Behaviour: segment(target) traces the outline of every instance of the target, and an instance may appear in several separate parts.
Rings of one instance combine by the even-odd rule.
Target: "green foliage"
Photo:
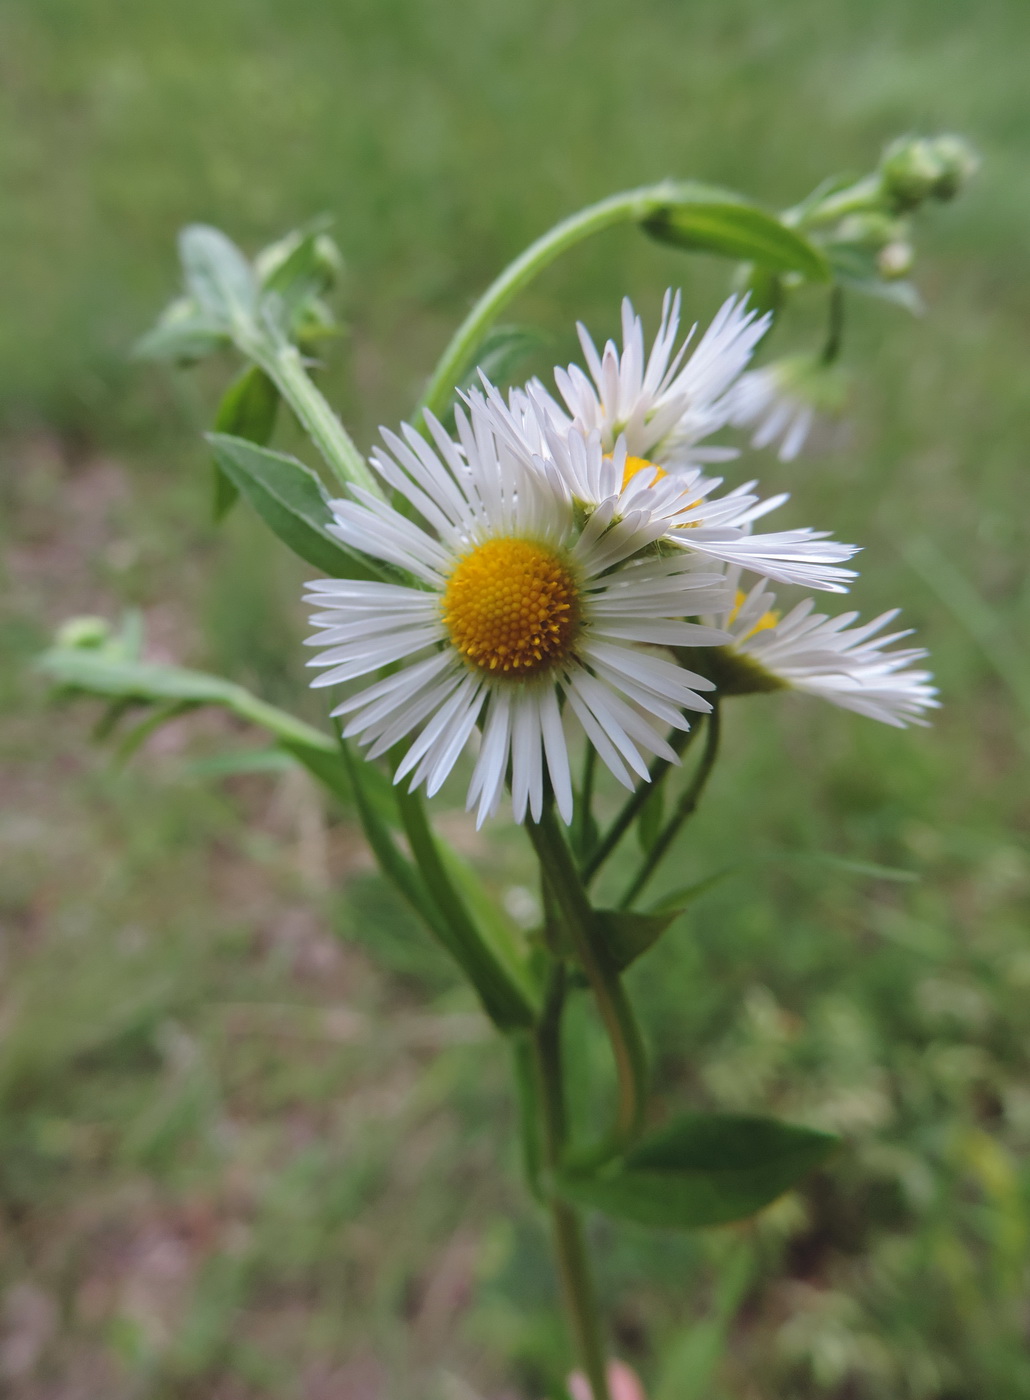
[[[269,442],[274,431],[279,401],[279,391],[265,373],[255,365],[242,372],[222,397],[215,419],[215,432],[244,439],[262,447]],[[214,519],[221,522],[238,497],[238,488],[216,460],[214,464]]]
[[[840,1144],[834,1136],[770,1119],[748,1116],[688,1114],[642,1139],[622,1160],[595,1175],[562,1177],[559,1188],[567,1198],[619,1218],[658,1228],[694,1228],[723,1224],[749,1217],[795,1185]]]
[[[246,498],[273,532],[297,555],[331,577],[344,578],[373,578],[381,576],[373,563],[352,553],[329,532],[333,519],[327,490],[313,471],[294,458],[262,448],[241,438],[210,434],[209,439],[220,471],[226,475],[238,492]]]
[[[330,210],[351,270],[344,297],[354,343],[327,357],[321,382],[364,444],[405,413],[449,331],[501,265],[556,218],[611,189],[686,172],[752,192],[769,209],[798,197],[829,168],[865,169],[897,130],[967,129],[985,156],[976,197],[933,212],[916,278],[931,315],[913,322],[857,298],[849,313],[858,372],[848,433],[790,469],[762,460],[762,479],[796,495],[788,523],[829,525],[869,546],[855,607],[904,606],[931,650],[947,702],[933,731],[901,737],[798,700],[759,697],[729,715],[726,765],[666,880],[693,887],[767,843],[921,875],[918,884],[798,862],[749,863],[716,884],[629,974],[653,1032],[657,1091],[664,1103],[830,1124],[849,1144],[824,1171],[739,1231],[675,1235],[596,1226],[620,1348],[654,1388],[679,1339],[710,1320],[738,1243],[755,1270],[739,1317],[710,1368],[706,1400],[1026,1398],[1027,918],[1021,645],[1027,629],[1024,451],[1026,6],[1002,0],[971,16],[956,5],[691,5],[460,6],[455,15],[410,3],[276,6],[11,0],[0,15],[5,54],[0,349],[5,580],[0,626],[4,785],[0,903],[5,929],[2,1154],[5,1326],[13,1334],[25,1283],[53,1301],[58,1330],[19,1389],[90,1384],[111,1400],[138,1395],[300,1395],[330,1386],[452,1399],[465,1379],[482,1395],[557,1391],[561,1356],[545,1240],[523,1205],[514,1154],[498,1174],[507,1066],[441,955],[382,975],[374,949],[419,937],[365,860],[355,825],[334,815],[327,826],[339,960],[319,937],[331,914],[302,917],[312,871],[295,823],[296,770],[196,781],[186,770],[226,737],[201,713],[176,723],[115,780],[103,755],[84,756],[88,715],[46,708],[23,668],[67,612],[142,608],[163,656],[239,677],[238,639],[254,627],[253,535],[211,537],[198,429],[211,421],[227,368],[186,381],[124,365],[124,350],[168,297],[173,232],[199,211],[252,252],[313,211]],[[724,294],[711,264],[618,231],[585,246],[511,311],[555,338],[532,370],[575,356],[573,318],[605,336],[628,289],[651,328],[666,284],[702,322]],[[503,837],[476,838],[451,815],[478,869],[499,893],[526,887],[529,873]],[[817,288],[799,296],[780,349],[808,349],[818,329]],[[141,1166],[134,1123],[168,1095],[168,1130]],[[284,626],[301,638],[300,610],[286,597]],[[578,1049],[606,1063],[588,1024]],[[193,359],[218,343],[198,330]],[[281,448],[299,450],[284,417]]]
[[[677,201],[645,221],[644,228],[654,239],[693,251],[708,252],[748,262],[779,272],[798,272],[809,280],[824,282],[830,279],[830,269],[822,252],[802,235],[784,225],[779,218],[739,196],[701,186],[684,186],[678,193]]]

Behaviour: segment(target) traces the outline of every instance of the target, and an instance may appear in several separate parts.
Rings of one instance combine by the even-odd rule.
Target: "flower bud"
[[[963,139],[952,134],[934,138],[900,138],[887,148],[879,165],[884,193],[896,211],[912,210],[931,197],[943,200],[953,198],[977,169],[978,159],[974,151]]]
[[[914,265],[914,249],[911,243],[903,240],[896,240],[885,245],[879,252],[876,259],[878,272],[887,282],[906,277]]]
[[[110,639],[111,631],[108,621],[102,617],[90,616],[81,616],[66,620],[57,631],[56,640],[58,646],[67,648],[97,650],[106,645]]]

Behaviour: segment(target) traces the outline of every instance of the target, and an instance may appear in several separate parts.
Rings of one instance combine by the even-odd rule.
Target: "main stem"
[[[646,1057],[640,1033],[617,971],[611,967],[605,948],[596,941],[593,912],[561,828],[555,819],[552,804],[546,803],[540,823],[528,822],[527,830],[576,955],[591,988],[610,1043],[615,1064],[619,1094],[616,1120],[610,1141],[599,1155],[606,1156],[629,1146],[639,1134],[643,1120],[647,1085]]]
[[[670,181],[618,194],[575,213],[552,228],[533,243],[503,271],[476,303],[449,343],[437,365],[419,407],[439,417],[446,411],[456,387],[467,370],[484,335],[505,305],[545,267],[567,249],[594,233],[623,222],[641,222],[666,205],[676,202],[676,185]]]
[[[610,1400],[606,1361],[596,1291],[590,1269],[581,1217],[575,1207],[555,1196],[552,1185],[548,1202],[562,1293],[578,1357],[589,1382],[594,1400]],[[545,1012],[533,1039],[540,1096],[544,1163],[551,1175],[560,1168],[567,1130],[563,1083],[561,1045],[561,1021],[565,997],[565,971],[560,963],[554,965]]]
[[[257,330],[249,331],[239,329],[235,337],[238,348],[245,356],[260,366],[272,381],[316,446],[334,475],[342,485],[354,484],[378,494],[379,487],[364,458],[339,418],[309,376],[298,348],[284,340],[278,340]]]

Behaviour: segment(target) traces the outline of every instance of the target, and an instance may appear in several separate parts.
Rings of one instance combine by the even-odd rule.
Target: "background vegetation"
[[[28,663],[67,614],[143,609],[151,654],[224,672],[317,718],[320,698],[302,695],[300,571],[240,508],[220,532],[210,525],[209,468],[200,440],[224,373],[177,377],[128,362],[127,350],[174,290],[174,233],[190,219],[219,223],[248,250],[327,210],[350,267],[339,301],[348,329],[323,378],[361,443],[404,413],[468,299],[524,244],[561,215],[612,190],[670,174],[718,181],[783,207],[836,168],[868,169],[885,139],[905,130],[960,129],[980,146],[985,170],[967,197],[926,223],[919,277],[930,314],[855,305],[848,330],[856,383],[849,418],[791,467],[760,460],[763,482],[796,491],[786,522],[824,524],[867,545],[855,604],[869,611],[900,602],[931,648],[947,704],[933,730],[902,735],[801,699],[763,698],[730,715],[728,753],[675,863],[679,882],[742,861],[637,969],[666,1101],[756,1108],[841,1130],[848,1147],[828,1170],[748,1227],[677,1239],[595,1225],[619,1348],[664,1400],[1030,1397],[1026,1248],[1030,1229],[1026,753],[1030,738],[1026,493],[1030,10],[1018,0],[866,0],[695,0],[695,4],[462,0],[443,7],[401,0],[7,0],[0,10],[0,391],[3,511],[0,1090],[0,1389],[19,1400],[466,1400],[554,1394],[562,1353],[543,1230],[521,1194],[503,1057],[446,963],[380,884],[352,826],[293,772],[220,779],[204,757],[253,740],[225,718],[181,721],[121,770],[87,742],[95,714],[51,707]],[[575,316],[606,334],[627,290],[654,324],[661,290],[674,283],[701,317],[724,295],[724,266],[658,247],[627,231],[603,236],[557,266],[516,308],[552,335],[537,367],[572,353]],[[503,829],[476,838],[459,813],[445,819],[520,917],[533,917],[521,842]],[[803,306],[777,348],[798,340],[817,309]]]

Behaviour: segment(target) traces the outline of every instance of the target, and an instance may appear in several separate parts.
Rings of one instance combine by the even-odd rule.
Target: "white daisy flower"
[[[620,436],[610,452],[597,428],[587,435],[558,426],[539,385],[510,391],[507,404],[500,392],[483,377],[484,394],[474,390],[466,397],[474,412],[488,419],[514,455],[542,469],[547,463],[566,483],[576,503],[594,511],[609,502],[615,519],[642,511],[664,523],[663,541],[706,558],[738,566],[781,582],[836,592],[844,591],[856,572],[839,566],[855,554],[858,547],[829,540],[828,533],[805,528],[761,534],[751,532],[754,522],[789,499],[785,493],[764,501],[754,493],[755,481],[744,483],[723,496],[712,498],[723,480],[706,477],[698,466],[669,473],[655,462],[632,454],[625,436]]]
[[[370,759],[410,740],[394,778],[436,793],[479,726],[483,734],[468,796],[481,821],[497,809],[507,777],[516,821],[541,815],[547,777],[565,822],[573,814],[567,730],[574,717],[614,776],[628,787],[649,775],[641,750],[674,759],[662,731],[689,728],[683,710],[708,711],[711,682],[656,654],[654,647],[715,645],[727,640],[725,631],[682,620],[726,605],[725,581],[684,553],[665,558],[650,548],[666,528],[646,510],[626,511],[617,520],[610,504],[586,513],[575,505],[565,483],[552,467],[532,467],[497,439],[481,412],[457,413],[460,447],[427,415],[436,450],[407,425],[400,436],[384,431],[386,447],[372,458],[379,473],[423,518],[416,523],[370,492],[353,487],[354,500],[334,501],[334,533],[349,547],[406,571],[414,585],[327,579],[309,585],[318,635],[308,643],[326,648],[310,664],[328,669],[312,684],[324,686],[353,682],[388,667],[398,668],[343,700],[333,714],[349,716],[343,733],[367,746]]]
[[[731,609],[710,619],[730,632],[734,642],[711,653],[711,670],[721,693],[750,693],[788,688],[808,692],[842,707],[898,727],[911,723],[926,725],[923,711],[939,706],[931,672],[910,667],[928,654],[921,647],[886,649],[912,633],[910,629],[879,635],[898,615],[897,608],[856,627],[857,611],[832,617],[814,612],[815,601],[807,598],[784,616],[775,610],[775,596],[758,583],[746,594],[737,590]],[[728,582],[732,588],[738,581],[737,571],[730,571]]]
[[[539,384],[553,423],[560,429],[599,434],[604,450],[611,453],[619,436],[625,437],[628,453],[673,471],[703,461],[727,460],[737,455],[734,449],[696,446],[729,422],[726,394],[745,368],[772,319],[746,307],[746,300],[732,297],[725,302],[685,363],[684,357],[697,328],[696,323],[674,354],[680,319],[680,293],[666,292],[659,331],[645,360],[644,326],[628,298],[622,302],[622,351],[609,339],[600,355],[583,324],[576,326],[590,376],[575,364],[553,372],[565,409]]]
[[[753,427],[751,446],[761,449],[779,442],[778,455],[781,461],[792,461],[801,451],[819,415],[839,413],[846,397],[846,380],[838,366],[825,364],[819,356],[799,355],[784,358],[740,377],[727,397],[726,405],[730,422],[737,427]]]

